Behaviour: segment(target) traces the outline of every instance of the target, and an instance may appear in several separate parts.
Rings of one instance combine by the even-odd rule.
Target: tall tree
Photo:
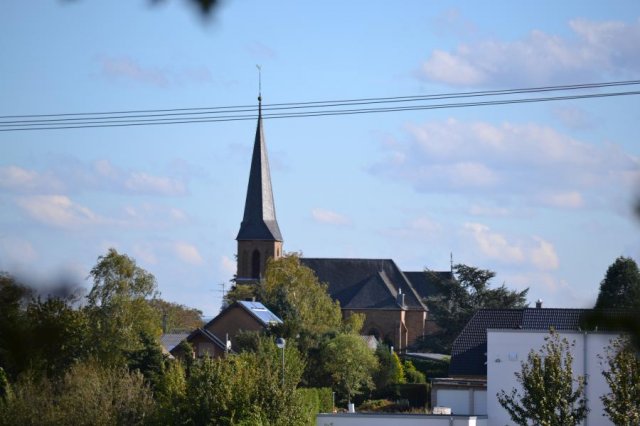
[[[520,291],[510,290],[503,284],[496,288],[490,288],[491,280],[496,276],[495,272],[461,264],[454,265],[455,279],[451,280],[442,279],[437,275],[428,271],[424,272],[430,274],[436,288],[435,295],[425,299],[431,318],[435,320],[439,330],[436,334],[425,338],[420,341],[420,345],[425,349],[443,353],[450,353],[453,342],[477,310],[484,308],[522,308],[527,306],[526,300],[528,289]]]
[[[569,343],[565,338],[561,339],[558,333],[552,330],[541,350],[537,352],[532,350],[529,354],[526,362],[522,362],[521,371],[515,374],[517,381],[521,386],[520,390],[515,388],[508,394],[502,389],[497,395],[499,403],[509,414],[513,422],[518,425],[527,426],[531,423],[544,426],[575,426],[581,423],[586,417],[588,413],[585,394],[585,379],[582,375],[574,379],[572,366],[573,360]]]
[[[361,393],[365,388],[374,389],[374,383],[372,377],[378,367],[378,361],[374,353],[367,345],[360,336],[349,334],[340,334],[328,341],[323,348],[322,352],[325,363],[324,369],[331,375],[334,385],[346,399],[350,403],[352,397]]]
[[[87,298],[88,302],[87,309],[90,320],[92,339],[96,356],[104,362],[113,363],[126,363],[126,353],[141,349],[144,345],[140,337],[145,335],[158,337],[161,331],[159,314],[148,302],[157,295],[155,276],[136,265],[135,260],[110,248],[107,254],[99,257],[98,262],[90,272],[94,284]]]
[[[601,280],[599,294],[594,308],[599,309],[618,308],[625,309],[640,309],[640,271],[637,264],[633,259],[621,256],[616,259],[614,263],[609,266],[602,282]]]
[[[605,360],[608,368],[602,372],[610,388],[609,392],[601,397],[605,412],[614,424],[620,426],[630,426],[640,424],[640,358],[632,346],[628,337],[615,339],[609,348],[608,346]]]

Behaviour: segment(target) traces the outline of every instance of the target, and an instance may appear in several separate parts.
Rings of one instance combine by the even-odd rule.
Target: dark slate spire
[[[259,97],[259,113],[255,139],[243,220],[236,240],[254,240],[283,241],[276,218],[268,159],[262,125],[261,106],[261,97]]]

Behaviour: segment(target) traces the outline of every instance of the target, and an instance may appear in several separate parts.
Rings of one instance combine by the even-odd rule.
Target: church
[[[435,331],[435,325],[429,318],[429,312],[422,300],[433,293],[433,279],[454,279],[451,272],[402,271],[392,259],[310,258],[302,258],[301,263],[314,271],[320,281],[328,286],[328,291],[333,299],[339,301],[344,317],[356,313],[363,313],[366,319],[361,333],[374,336],[394,346],[396,350],[403,351],[418,339]],[[283,239],[277,220],[267,152],[262,121],[261,97],[259,97],[259,112],[251,163],[243,218],[237,237],[237,283],[257,282],[264,273],[268,259],[279,259],[283,254]]]

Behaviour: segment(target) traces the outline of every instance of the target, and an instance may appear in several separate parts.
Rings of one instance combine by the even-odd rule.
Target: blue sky
[[[39,2],[37,8],[20,0],[0,2],[0,116],[180,108],[254,104],[257,96],[256,64],[261,64],[264,103],[275,103],[410,95],[640,79],[640,4],[636,1],[596,2],[368,2],[226,1],[207,23],[185,1],[167,1],[155,6],[143,0],[124,2]],[[301,251],[308,257],[392,257],[403,270],[448,270],[451,251],[455,261],[497,271],[495,283],[517,288],[530,287],[530,302],[540,298],[550,307],[592,306],[606,269],[620,254],[640,260],[639,223],[632,215],[631,202],[638,193],[640,100],[638,96],[532,104],[347,116],[265,120],[278,220],[288,251]],[[220,307],[221,285],[234,275],[235,238],[242,216],[255,121],[240,122],[0,133],[0,268],[41,283],[66,277],[88,288],[87,274],[110,246],[130,255],[157,277],[162,297],[215,314]]]

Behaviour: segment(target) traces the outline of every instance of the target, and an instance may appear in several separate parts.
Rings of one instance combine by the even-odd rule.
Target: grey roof
[[[259,321],[262,325],[266,327],[272,324],[278,324],[282,323],[282,320],[261,303],[253,301],[238,301],[237,303]]]
[[[436,284],[439,281],[450,281],[454,279],[453,273],[450,271],[424,271],[410,272],[404,271],[405,276],[408,278],[415,290],[422,299],[436,295],[438,291]]]
[[[243,220],[236,240],[256,240],[283,241],[276,217],[267,152],[262,125],[261,107],[260,107],[252,158],[244,213]]]
[[[183,340],[189,336],[189,333],[168,333],[161,336],[161,343],[164,348],[168,351],[170,351],[176,346]]]
[[[560,331],[575,331],[580,330],[585,326],[585,322],[593,311],[589,309],[530,308],[521,309],[482,309],[477,311],[453,343],[452,354],[449,372],[449,376],[486,376],[487,329],[548,330],[552,327]],[[605,311],[605,318],[613,318],[626,315],[625,311]],[[599,329],[605,331],[608,327],[600,325]]]
[[[369,259],[301,258],[301,263],[314,271],[320,281],[328,285],[328,290],[333,299],[338,300],[342,308],[361,309],[400,309],[397,299],[398,292],[405,294],[405,308],[413,310],[428,310],[425,306],[407,278],[391,259]]]

